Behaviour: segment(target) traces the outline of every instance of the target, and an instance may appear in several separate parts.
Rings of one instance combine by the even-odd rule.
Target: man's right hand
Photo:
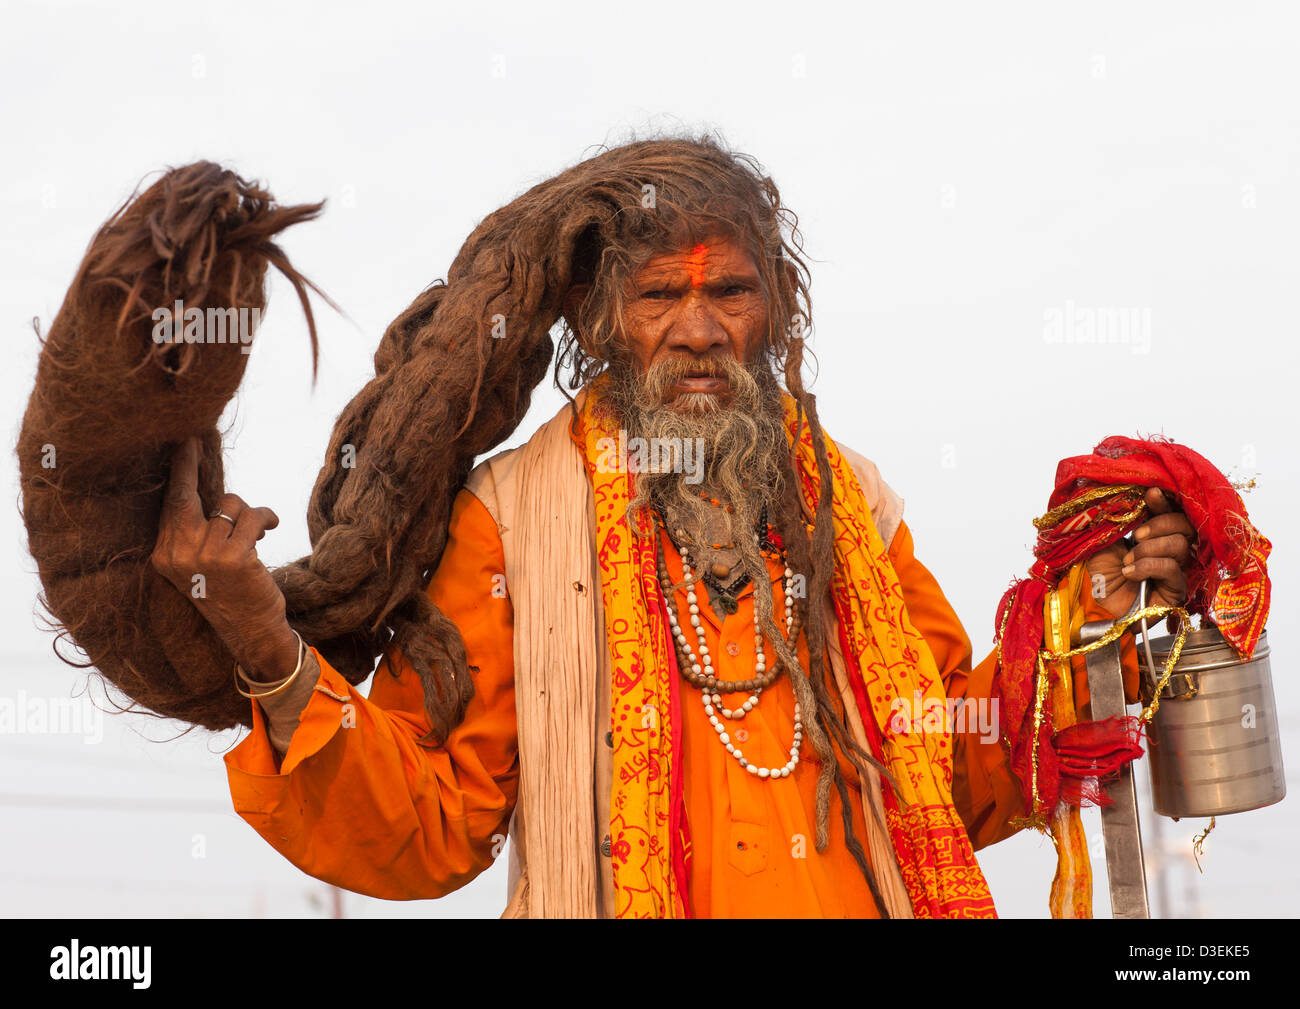
[[[232,519],[205,516],[197,490],[200,449],[198,438],[189,438],[174,450],[157,540],[151,559],[154,568],[187,597],[216,631],[250,679],[265,681],[279,680],[291,674],[298,663],[299,641],[287,621],[285,599],[267,567],[258,558],[255,543],[280,522],[270,507],[250,507],[234,493],[222,496],[219,510]]]

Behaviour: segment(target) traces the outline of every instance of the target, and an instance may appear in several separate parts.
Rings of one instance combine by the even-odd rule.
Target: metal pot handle
[[[1154,676],[1155,665],[1150,644],[1151,635],[1145,615],[1140,622],[1142,630],[1143,643],[1147,664],[1148,675]],[[1145,578],[1138,586],[1138,606],[1139,612],[1146,609],[1146,592],[1147,582]]]

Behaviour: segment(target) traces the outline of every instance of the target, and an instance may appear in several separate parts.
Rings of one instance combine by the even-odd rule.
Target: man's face
[[[665,406],[684,396],[697,404],[701,396],[714,396],[721,405],[730,401],[729,380],[710,365],[710,358],[726,356],[743,365],[751,362],[761,350],[768,331],[768,311],[758,268],[744,245],[731,238],[717,235],[697,245],[652,257],[635,276],[624,318],[629,351],[642,377],[653,366],[669,363],[681,368],[681,373],[665,391]]]
[[[741,243],[717,235],[692,247],[653,257],[633,278],[622,321],[627,338],[610,361],[608,395],[629,435],[654,444],[675,446],[698,445],[699,467],[673,466],[638,474],[630,510],[652,502],[701,562],[709,565],[720,558],[716,543],[736,543],[743,568],[760,581],[766,568],[752,534],[765,502],[778,500],[788,443],[783,418],[781,390],[771,365],[763,357],[769,317],[758,268]],[[712,497],[728,502],[725,512],[714,507]],[[700,496],[706,486],[710,499]]]

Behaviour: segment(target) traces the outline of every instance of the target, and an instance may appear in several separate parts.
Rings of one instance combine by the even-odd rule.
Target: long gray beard
[[[723,581],[730,582],[742,572],[753,578],[762,614],[770,619],[771,604],[768,572],[754,532],[765,502],[773,505],[780,497],[789,449],[782,412],[781,390],[771,369],[761,361],[747,367],[729,357],[712,357],[702,361],[673,358],[651,367],[643,378],[627,360],[611,364],[610,396],[631,442],[636,439],[674,449],[677,465],[662,467],[668,471],[637,472],[630,514],[649,504],[660,511],[675,542],[689,551],[694,569],[701,573],[725,558],[715,544],[733,544],[740,570],[731,562],[732,573]],[[665,392],[689,370],[698,369],[702,362],[730,380],[731,399],[725,406],[714,395],[687,394],[665,405]],[[731,510],[711,503],[713,497]]]

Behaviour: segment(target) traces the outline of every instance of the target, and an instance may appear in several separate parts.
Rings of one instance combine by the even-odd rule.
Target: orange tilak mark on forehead
[[[701,243],[696,245],[691,251],[690,256],[687,262],[687,267],[692,287],[699,287],[704,283],[705,273],[705,260],[709,251],[706,245]]]

